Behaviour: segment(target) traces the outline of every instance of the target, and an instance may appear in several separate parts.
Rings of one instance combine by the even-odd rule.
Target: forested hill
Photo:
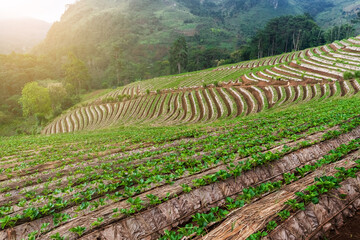
[[[69,51],[73,52],[88,64],[94,83],[102,87],[119,85],[128,83],[137,79],[142,79],[168,73],[167,55],[171,44],[179,35],[186,35],[189,48],[213,48],[226,49],[233,51],[241,45],[270,19],[282,15],[310,13],[321,26],[343,24],[356,15],[360,1],[347,0],[187,0],[81,0],[68,8],[60,21],[52,26],[45,41],[33,51],[38,54],[51,54],[60,65],[62,59]]]

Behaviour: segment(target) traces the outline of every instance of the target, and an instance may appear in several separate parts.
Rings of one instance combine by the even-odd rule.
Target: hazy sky
[[[60,20],[61,15],[64,13],[66,4],[70,4],[75,2],[78,0],[0,0],[0,18],[15,18],[30,17],[39,19],[44,20],[51,23],[52,22]]]

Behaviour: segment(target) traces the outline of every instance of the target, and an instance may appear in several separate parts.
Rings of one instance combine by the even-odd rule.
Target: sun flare
[[[0,18],[34,18],[46,21],[51,23],[52,22],[59,21],[61,16],[64,12],[67,4],[71,4],[77,1],[75,0],[13,0],[11,1],[3,1],[0,4]]]

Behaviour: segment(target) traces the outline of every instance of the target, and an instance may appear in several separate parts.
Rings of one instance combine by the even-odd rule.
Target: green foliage
[[[347,71],[343,73],[343,76],[344,80],[348,80],[354,78],[355,76],[353,72],[351,72]]]
[[[98,217],[97,220],[94,221],[91,225],[91,226],[95,227],[100,225],[104,220],[104,218],[100,217]]]
[[[185,37],[179,37],[172,45],[169,52],[169,60],[172,72],[180,74],[186,67],[188,62],[188,49]]]
[[[184,192],[186,193],[191,191],[192,189],[189,185],[185,184],[181,184],[181,188],[182,187]]]
[[[309,15],[305,14],[306,15],[290,16],[283,16],[272,19],[266,24],[265,28],[258,31],[255,36],[251,39],[251,43],[248,47],[250,58],[258,58],[280,54],[284,52],[296,51],[302,49],[320,45],[324,43],[321,33],[321,29]]]
[[[283,210],[282,212],[281,210],[278,214],[278,217],[279,215],[282,221],[283,221],[290,217],[290,212],[287,210]]]
[[[69,231],[75,233],[79,236],[82,236],[83,234],[86,230],[86,228],[81,226],[76,226],[78,227],[74,227],[70,229],[69,230]]]
[[[335,26],[326,30],[324,34],[324,38],[326,43],[331,43],[337,40],[341,40],[344,39],[349,38],[355,35],[355,29],[353,25],[348,24],[344,24],[340,26]]]
[[[22,105],[23,111],[24,116],[37,115],[42,117],[43,118],[51,113],[51,101],[50,97],[49,90],[45,88],[40,86],[37,82],[33,82],[26,84],[23,90],[22,91],[22,96],[20,100],[20,101]]]
[[[224,64],[234,62],[239,62],[238,59],[232,58],[230,58],[230,54],[229,50],[225,49],[217,48],[193,48],[189,49],[189,58],[187,66],[187,70],[190,71],[194,71],[215,67]]]
[[[277,227],[277,223],[274,221],[270,221],[267,225],[266,229],[268,230],[266,231],[271,231],[275,229]]]
[[[62,236],[58,233],[55,234],[50,236],[51,239],[58,240],[63,240],[66,238],[62,237],[60,237]]]
[[[238,176],[247,170],[251,170],[258,166],[268,166],[288,153],[302,147],[301,141],[295,148],[285,147],[279,152],[261,153],[266,148],[283,145],[282,139],[293,139],[305,137],[321,131],[325,128],[338,125],[340,135],[359,126],[360,120],[357,116],[359,112],[358,96],[354,94],[351,98],[339,99],[336,104],[330,100],[292,107],[288,109],[273,110],[253,116],[244,117],[240,123],[239,119],[231,120],[224,120],[209,126],[222,129],[215,132],[221,134],[209,134],[208,125],[176,127],[135,127],[117,128],[97,132],[48,136],[9,138],[1,138],[0,157],[15,156],[21,165],[0,169],[1,176],[11,179],[26,168],[59,163],[57,170],[62,170],[76,161],[80,163],[92,154],[96,159],[97,165],[78,164],[72,176],[67,176],[59,171],[55,171],[53,177],[39,179],[38,181],[30,179],[20,187],[25,187],[44,182],[41,189],[32,189],[22,193],[24,198],[15,203],[24,210],[20,215],[12,217],[6,216],[13,211],[11,205],[0,207],[0,221],[2,228],[7,229],[17,224],[47,216],[53,217],[55,227],[69,220],[70,216],[61,211],[70,207],[78,208],[82,211],[94,211],[101,205],[111,204],[121,199],[126,199],[131,208],[120,210],[129,216],[151,205],[170,200],[170,193],[162,199],[149,193],[144,201],[138,196],[147,192],[150,188],[180,179],[189,174],[202,173],[218,164],[225,164],[226,168],[199,178],[198,185],[205,185]],[[213,208],[204,213],[193,214],[192,223],[180,228],[177,232],[167,232],[165,236],[176,239],[193,234],[199,236],[206,233],[206,227],[225,218],[231,210],[243,207],[245,203],[278,189],[285,184],[283,180],[275,182],[266,182],[246,188],[235,199],[227,198],[224,206]],[[305,202],[317,202],[320,195],[338,186],[339,182],[330,177],[323,176],[315,179],[315,186],[308,187],[299,197],[300,201],[288,203],[297,210],[305,206]],[[321,166],[338,160],[348,153],[359,149],[360,139],[356,139],[333,150],[309,167],[304,167],[304,171],[294,170],[295,177],[287,174],[287,178],[291,181]],[[103,156],[99,155],[113,146],[117,150],[119,141],[124,143],[124,149],[143,144],[157,144],[163,146],[155,151],[133,152],[120,157],[116,154]],[[341,180],[355,176],[358,169],[347,170],[340,167],[335,177]],[[20,152],[44,148],[48,149],[40,154],[31,155],[32,160],[28,162],[28,155]],[[95,228],[104,223],[101,215],[87,223]],[[181,141],[176,145],[165,146],[172,141],[196,137],[199,141]],[[3,187],[0,191],[5,195],[15,189]],[[267,232],[275,227],[274,222],[267,225]],[[239,155],[247,159],[238,163]],[[66,176],[66,183],[58,181]],[[74,230],[74,232],[82,234],[82,229]],[[199,159],[193,155],[202,152]],[[119,209],[114,209],[113,213],[119,214]],[[138,160],[146,160],[131,164],[127,164]],[[64,194],[68,194],[69,198],[63,199]],[[306,145],[313,145],[317,142],[311,142]],[[121,216],[113,214],[114,219]],[[48,225],[41,230],[47,230]],[[50,184],[55,188],[48,188]],[[186,188],[191,186],[181,185]]]
[[[69,53],[67,57],[67,61],[62,67],[64,71],[65,75],[65,81],[69,84],[75,86],[76,92],[78,94],[79,94],[81,89],[88,87],[89,82],[91,77],[90,76],[87,67],[83,61],[82,61],[78,58],[73,53]]]

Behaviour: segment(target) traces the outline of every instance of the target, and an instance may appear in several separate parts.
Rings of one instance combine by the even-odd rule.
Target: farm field
[[[359,94],[349,97],[312,102],[233,119],[225,119],[211,124],[161,127],[131,127],[73,134],[65,134],[7,138],[1,139],[1,175],[0,184],[1,224],[0,239],[181,239],[185,236],[195,239],[256,239],[267,234],[268,239],[285,239],[291,236],[307,236],[326,233],[340,224],[337,219],[343,219],[355,213],[360,206],[359,183],[360,114]],[[304,220],[312,224],[301,225]]]
[[[32,136],[0,137],[0,239],[110,240],[115,239],[167,239],[171,240],[190,239],[272,239],[321,239],[334,235],[335,231],[358,216],[360,208],[360,83],[358,78],[360,67],[360,39],[354,38],[307,50],[198,72],[149,80],[131,84],[106,94],[69,111],[45,127],[42,135]]]
[[[43,131],[44,134],[60,133],[99,129],[114,126],[123,126],[136,125],[155,126],[209,123],[221,119],[245,116],[274,108],[282,107],[310,101],[320,101],[326,98],[335,98],[354,95],[360,91],[360,48],[356,47],[360,42],[360,37],[337,42],[327,45],[267,58],[229,65],[202,71],[158,78],[133,83],[107,93],[70,110],[50,123]]]

